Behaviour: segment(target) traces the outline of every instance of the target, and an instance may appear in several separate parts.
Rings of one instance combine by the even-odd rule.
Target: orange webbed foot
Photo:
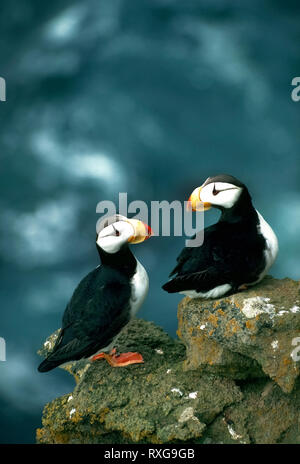
[[[104,353],[100,353],[94,356],[93,355],[92,361],[94,361],[100,359],[106,359],[107,362],[113,367],[123,367],[132,364],[145,363],[141,354],[136,352],[130,352],[118,354],[116,354],[116,349],[114,349],[109,353],[111,354]]]
[[[99,359],[106,359],[107,356],[114,355],[116,354],[116,348],[113,348],[110,352],[110,354],[109,354],[102,352],[95,355],[91,358],[92,363],[93,362]]]

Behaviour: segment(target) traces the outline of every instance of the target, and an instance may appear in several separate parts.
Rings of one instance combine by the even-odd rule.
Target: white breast
[[[266,266],[264,270],[258,279],[261,280],[273,264],[277,256],[278,252],[278,241],[276,236],[274,232],[270,226],[265,220],[259,212],[257,211],[258,216],[259,220],[258,231],[262,234],[265,239],[266,243],[266,247],[264,251],[266,260]]]
[[[134,275],[131,280],[132,292],[130,303],[130,314],[131,318],[134,317],[137,312],[143,303],[148,292],[149,286],[149,281],[147,273],[145,269],[137,259],[137,264],[136,271]]]
[[[216,287],[206,292],[197,292],[194,290],[188,290],[180,292],[179,293],[189,297],[192,298],[203,298],[207,299],[214,298],[218,298],[226,294],[233,287],[229,284],[225,284]]]
[[[270,226],[265,220],[257,210],[259,221],[258,230],[263,236],[266,242],[266,247],[264,251],[266,262],[265,268],[256,281],[249,283],[245,283],[247,286],[254,285],[260,281],[266,274],[270,268],[273,264],[277,256],[278,252],[278,241],[276,236],[274,232]],[[179,293],[186,295],[191,298],[217,298],[223,295],[228,292],[231,288],[231,284],[225,284],[216,287],[206,292],[198,292],[191,290],[183,291]]]

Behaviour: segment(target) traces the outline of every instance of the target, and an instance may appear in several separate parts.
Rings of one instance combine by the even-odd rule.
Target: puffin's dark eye
[[[221,191],[217,190],[216,191],[215,184],[214,185],[213,192],[212,192],[214,196],[218,195],[220,192]]]

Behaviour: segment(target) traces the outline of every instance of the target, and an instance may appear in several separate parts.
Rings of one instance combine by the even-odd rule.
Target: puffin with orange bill
[[[135,315],[141,306],[147,294],[149,285],[147,272],[131,252],[129,245],[140,243],[150,237],[152,232],[149,226],[136,219],[129,219],[120,215],[115,215],[102,221],[99,226],[96,241],[96,245],[102,264],[93,270],[81,280],[67,306],[62,319],[62,327],[54,348],[44,361],[38,367],[39,372],[46,372],[64,363],[85,358],[89,358],[93,361],[104,358],[114,367],[119,367],[143,362],[142,354],[136,353],[116,354],[115,343],[122,330]]]
[[[195,211],[205,211],[213,207],[222,211],[218,223],[204,229],[204,240],[201,246],[184,248],[177,259],[177,264],[170,275],[171,279],[162,288],[170,293],[178,292],[193,298],[217,298],[246,288],[259,282],[266,274],[274,262],[278,252],[278,242],[275,234],[270,226],[253,206],[250,194],[246,186],[235,177],[225,174],[221,174],[207,179],[202,186],[195,189],[190,196],[188,203],[188,209]]]

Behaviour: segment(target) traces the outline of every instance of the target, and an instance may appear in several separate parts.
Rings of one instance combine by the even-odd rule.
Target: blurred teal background
[[[35,428],[39,426],[44,403],[73,389],[73,379],[60,369],[41,375],[36,370],[39,360],[36,351],[47,336],[59,327],[64,308],[75,286],[86,273],[98,264],[95,242],[96,206],[100,200],[117,200],[119,192],[128,192],[128,200],[185,200],[208,176],[224,172],[238,177],[249,187],[255,205],[273,227],[279,237],[280,253],[272,272],[273,276],[300,279],[299,259],[300,253],[300,104],[291,100],[291,78],[300,75],[300,7],[298,1],[260,0],[101,0],[40,2],[36,0],[14,0],[1,2],[0,31],[0,74],[7,82],[7,102],[0,102],[0,209],[0,267],[1,297],[0,334],[7,342],[7,362],[0,362],[0,443],[29,443],[35,441]],[[165,294],[161,289],[184,243],[184,237],[156,238],[133,249],[148,271],[150,279],[150,294],[138,316],[154,321],[175,337],[177,323],[176,308],[181,296]],[[205,216],[206,225],[218,219],[217,212],[209,211]]]

